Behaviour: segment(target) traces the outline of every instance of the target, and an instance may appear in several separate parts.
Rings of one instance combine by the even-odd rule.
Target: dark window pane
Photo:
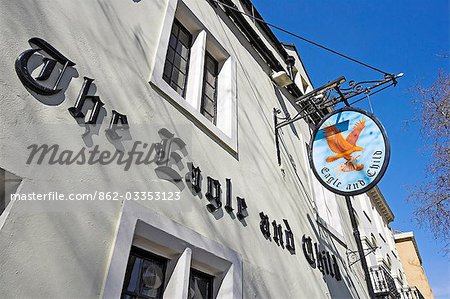
[[[216,120],[217,106],[217,89],[218,67],[218,62],[206,51],[204,73],[203,90],[201,108],[201,113],[209,120],[215,124]]]
[[[203,110],[203,114],[207,113],[212,116],[214,116],[214,103],[208,100],[205,100],[204,105],[202,108]]]
[[[212,100],[216,99],[215,98],[215,95],[216,91],[215,86],[213,87],[212,88],[209,84],[205,83],[204,86],[204,95],[206,95],[208,97]]]
[[[207,57],[206,62],[206,68],[210,73],[215,74],[217,73],[217,61],[213,59],[215,58],[209,57]]]
[[[173,35],[178,36],[179,30],[178,22],[175,21],[173,24],[171,32]]]
[[[166,81],[171,79],[171,74],[173,66],[171,63],[167,62],[166,63],[164,67],[163,77]]]
[[[215,86],[217,77],[214,74],[207,71],[205,71],[205,81],[209,83],[211,86]]]
[[[179,41],[184,45],[187,47],[191,46],[190,45],[190,42],[191,36],[187,30],[180,30],[179,37]]]
[[[169,46],[174,49],[176,48],[177,44],[177,39],[176,35],[171,34],[169,42]]]
[[[169,46],[167,51],[165,64],[164,66],[163,79],[179,94],[184,97],[186,85],[188,70],[190,51],[192,37],[188,30],[181,25],[178,20],[175,20],[173,24],[172,31],[169,42]]]
[[[184,45],[180,43],[178,43],[176,48],[176,52],[182,57],[187,60],[189,53],[189,48]]]
[[[183,89],[175,84],[173,81],[170,85],[176,92],[182,96],[183,96]]]
[[[204,111],[203,116],[209,120],[209,121],[214,122],[214,117]]]
[[[189,290],[188,299],[212,299],[213,297],[212,291],[213,287],[213,276],[208,275],[197,270],[191,269],[189,286]]]
[[[186,75],[185,70],[187,70],[187,61],[177,54],[175,54],[173,62],[174,66],[176,66],[184,75],[185,73]]]
[[[142,263],[142,259],[131,256],[130,259],[129,263],[133,265],[132,268],[131,276],[126,290],[133,293],[138,290],[138,285],[140,277],[140,271]]]
[[[122,294],[122,298],[138,298],[161,299],[164,289],[165,272],[166,270],[167,260],[161,257],[152,254],[136,247],[132,247],[127,267]]]
[[[185,83],[185,75],[182,74],[177,68],[173,68],[172,79],[172,83],[176,84],[176,85],[182,89],[184,87]]]
[[[172,49],[169,45],[168,50],[166,60],[173,63],[175,57],[175,53],[174,49]]]
[[[183,88],[181,87],[185,85],[185,76],[181,74],[180,73],[178,77],[175,81],[174,79],[174,82],[181,90]]]
[[[157,296],[163,286],[164,282],[163,265],[162,265],[156,261],[152,260],[144,260],[142,275],[142,288],[140,294],[147,296],[151,298],[158,298]]]

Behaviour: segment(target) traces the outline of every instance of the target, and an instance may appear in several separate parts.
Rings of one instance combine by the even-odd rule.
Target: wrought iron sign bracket
[[[275,139],[278,165],[281,165],[281,156],[279,142],[279,130],[283,127],[302,119],[310,118],[314,115],[318,115],[322,117],[338,104],[343,102],[346,106],[350,106],[364,99],[369,96],[377,93],[391,86],[396,86],[398,78],[403,77],[403,72],[396,75],[386,75],[382,80],[372,80],[357,82],[352,80],[348,82],[348,87],[341,87],[347,80],[342,76],[296,99],[295,102],[298,108],[296,115],[292,117],[289,115],[282,117],[278,116],[281,112],[278,108],[273,108]],[[350,103],[349,99],[361,95],[361,97]]]
[[[352,262],[350,260],[350,255],[352,255],[353,256],[358,254],[358,251],[347,250],[346,253],[348,262],[350,267],[355,264],[359,261],[360,261],[361,257],[358,258]],[[370,254],[375,252],[376,250],[377,249],[382,247],[372,247],[364,249],[364,257]]]

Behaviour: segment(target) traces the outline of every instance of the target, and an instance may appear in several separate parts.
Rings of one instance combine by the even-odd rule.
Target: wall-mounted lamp
[[[271,75],[272,80],[280,87],[285,87],[294,83],[293,81],[288,74],[284,71],[278,71],[280,72],[276,72]]]

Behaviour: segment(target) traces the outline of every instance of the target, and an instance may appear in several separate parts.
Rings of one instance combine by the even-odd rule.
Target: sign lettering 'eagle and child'
[[[340,195],[358,195],[371,189],[383,176],[388,164],[390,155],[390,148],[386,133],[382,125],[373,114],[358,108],[346,107],[329,114],[319,123],[313,135],[309,150],[309,160],[314,173],[318,180],[329,190]]]

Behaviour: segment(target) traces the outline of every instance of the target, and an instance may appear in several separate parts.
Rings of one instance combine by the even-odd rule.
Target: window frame
[[[238,129],[237,76],[236,71],[237,65],[235,60],[223,46],[227,41],[225,36],[222,41],[218,40],[214,34],[207,29],[215,26],[205,26],[206,22],[198,19],[192,12],[183,0],[169,0],[162,27],[151,70],[150,83],[153,89],[178,110],[181,118],[186,118],[218,144],[235,157],[238,157]],[[186,90],[186,97],[184,98],[173,89],[162,77],[164,69],[164,62],[166,57],[172,24],[176,19],[191,32],[193,37],[189,67],[189,71]],[[205,51],[208,50],[219,63],[219,74],[216,124],[213,123],[200,113],[201,99],[202,95]]]
[[[165,296],[176,299],[183,299],[187,298],[189,275],[191,267],[214,276],[214,298],[219,299],[229,298],[231,293],[232,298],[243,298],[243,260],[240,254],[224,245],[205,237],[190,229],[135,202],[125,201],[123,205],[115,240],[112,246],[107,272],[100,297],[105,298],[121,298],[130,249],[133,245],[158,255],[169,259],[168,271],[166,271]]]

